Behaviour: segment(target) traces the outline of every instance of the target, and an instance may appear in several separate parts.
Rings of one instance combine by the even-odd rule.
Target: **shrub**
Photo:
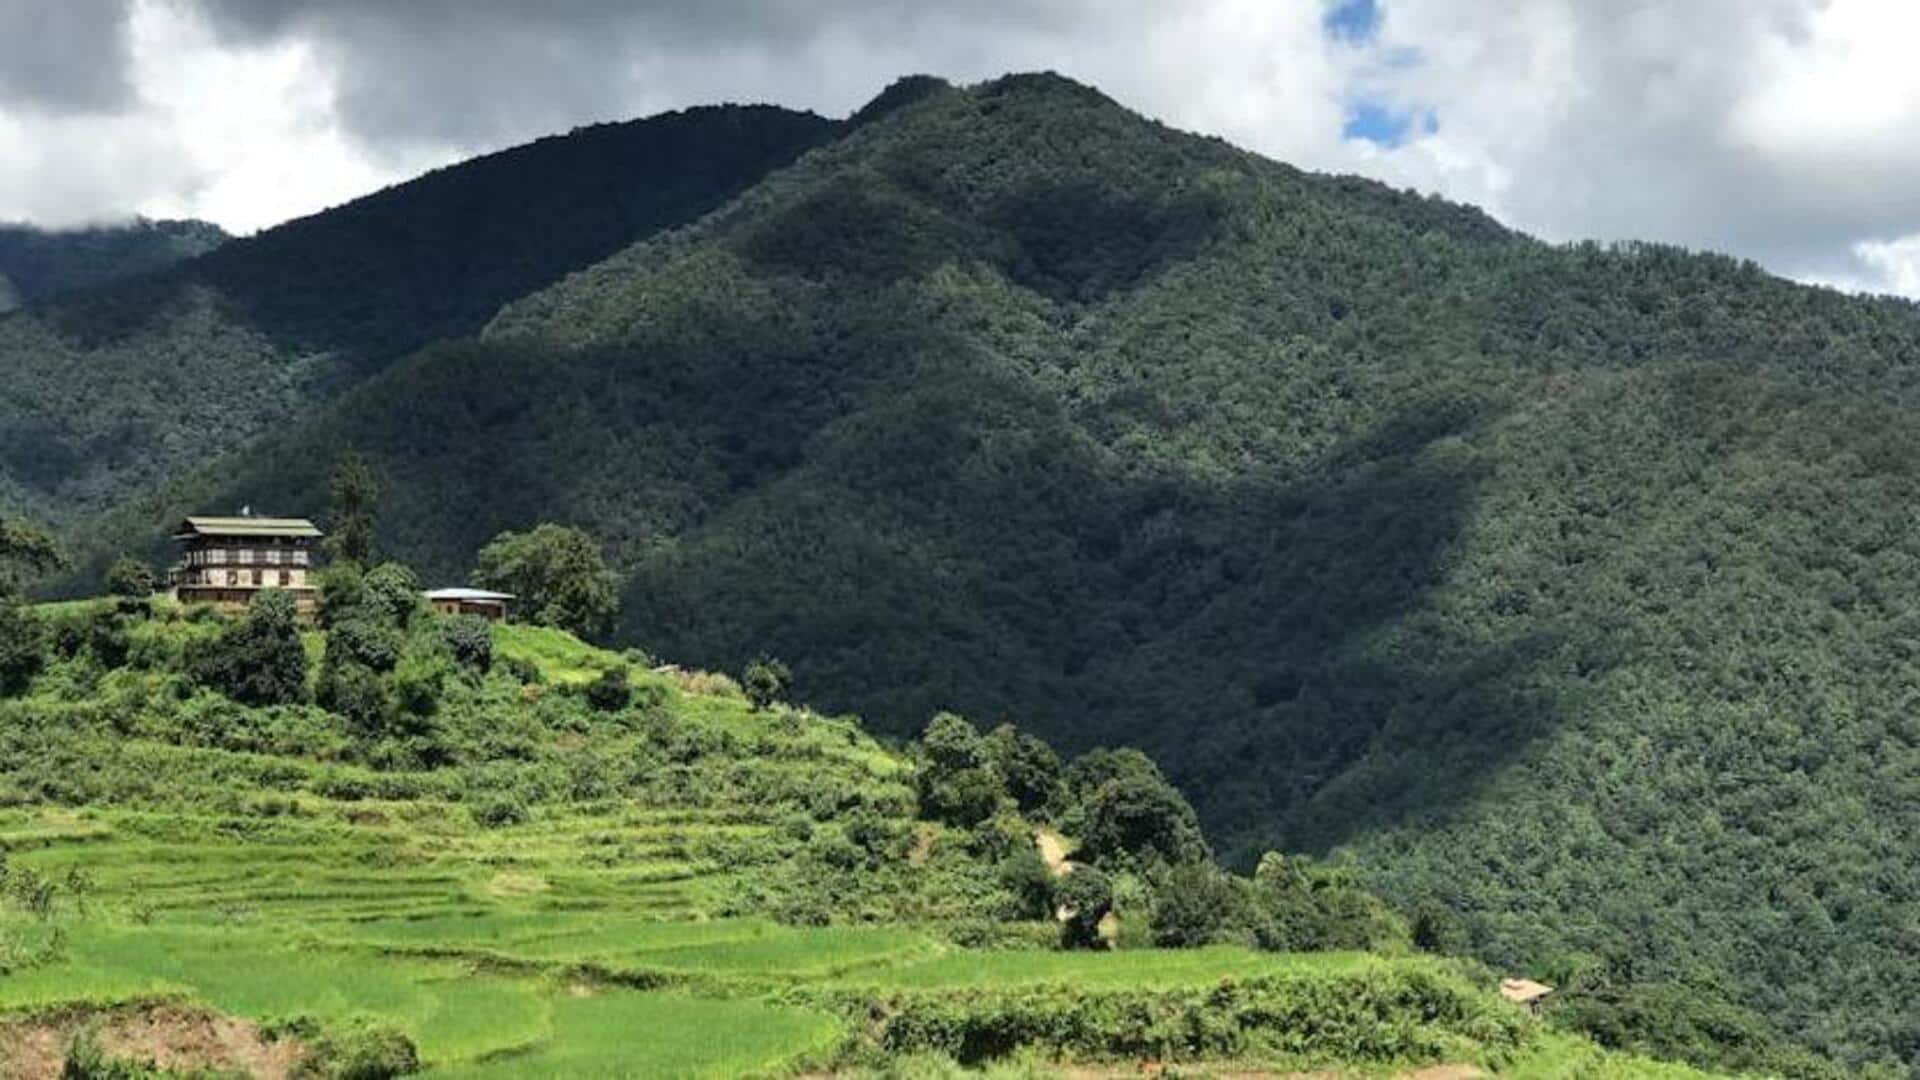
[[[1003,792],[999,775],[993,768],[987,745],[972,724],[954,713],[938,713],[926,727],[916,751],[921,764],[916,778],[922,811],[927,817],[961,827],[972,827],[996,812]]]
[[[47,634],[43,623],[20,603],[0,598],[0,695],[11,696],[22,692],[44,664],[47,645]]]
[[[787,666],[778,660],[759,658],[748,664],[742,674],[740,683],[750,705],[756,711],[763,711],[779,700],[785,693],[791,674]]]
[[[357,664],[378,672],[391,671],[399,661],[405,642],[398,630],[362,613],[339,618],[328,632],[324,661],[329,667],[347,663]]]
[[[511,792],[495,792],[485,795],[473,809],[472,814],[476,823],[488,828],[496,828],[525,823],[530,819],[530,812],[525,802],[517,795]]]
[[[1055,880],[1052,898],[1054,905],[1063,910],[1060,941],[1063,948],[1080,949],[1103,947],[1104,942],[1099,932],[1099,924],[1112,908],[1113,896],[1110,879],[1097,868],[1083,864],[1075,866],[1072,871]]]
[[[417,648],[407,652],[393,671],[392,682],[394,696],[399,708],[416,717],[428,717],[437,712],[452,665],[446,655],[433,648]]]
[[[1258,938],[1249,925],[1252,912],[1242,884],[1208,864],[1192,864],[1175,868],[1164,876],[1155,892],[1150,923],[1151,939],[1156,946],[1178,948],[1228,942],[1254,944]]]
[[[1034,817],[1044,817],[1066,800],[1060,758],[1049,745],[1037,737],[1018,731],[1012,724],[1001,724],[986,737],[986,747],[990,760],[1001,778],[1006,792],[1022,813]]]
[[[454,661],[463,668],[485,674],[491,669],[493,658],[491,625],[484,618],[469,614],[459,614],[443,620],[440,625],[440,634]]]
[[[586,687],[585,696],[589,705],[597,711],[606,712],[616,712],[624,709],[630,704],[632,694],[627,671],[623,666],[604,670],[599,677]]]
[[[144,598],[153,594],[158,586],[157,576],[146,563],[130,555],[122,555],[111,565],[106,574],[105,583],[108,592],[116,597]]]
[[[1054,877],[1050,869],[1036,850],[1029,846],[1010,852],[996,867],[996,880],[1009,899],[1009,908],[1000,914],[1009,919],[1049,919],[1053,912]]]
[[[363,613],[369,603],[369,594],[362,569],[354,562],[336,562],[318,572],[317,620],[321,626],[330,629],[337,623]]]
[[[387,689],[376,672],[357,662],[345,661],[324,665],[316,691],[317,701],[322,707],[353,722],[363,735],[384,731],[393,708]]]
[[[1211,859],[1195,814],[1183,795],[1164,781],[1132,774],[1103,783],[1087,801],[1081,851],[1091,862],[1162,861],[1173,866]]]
[[[226,629],[216,640],[200,647],[192,665],[195,679],[244,704],[257,705],[283,704],[299,700],[304,691],[307,660],[295,624],[296,608],[292,596],[282,590],[268,589],[255,594],[244,619]]]
[[[419,580],[413,571],[403,564],[389,561],[381,564],[364,574],[364,584],[368,603],[388,625],[400,628],[408,626],[417,612],[424,606]]]
[[[362,1020],[342,1026],[314,1031],[317,1025],[310,1026],[303,1034],[307,1041],[308,1053],[299,1070],[299,1075],[324,1080],[389,1080],[419,1072],[420,1064],[417,1048],[405,1034],[383,1024]]]

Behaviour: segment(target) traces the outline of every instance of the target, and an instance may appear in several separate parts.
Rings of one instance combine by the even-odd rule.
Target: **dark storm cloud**
[[[127,72],[131,56],[127,0],[0,0],[0,106],[12,109],[61,113],[111,111],[127,104],[132,94]]]

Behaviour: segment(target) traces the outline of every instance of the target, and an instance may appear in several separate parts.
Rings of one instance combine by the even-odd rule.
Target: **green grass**
[[[549,627],[515,623],[496,623],[493,627],[494,650],[497,656],[530,662],[537,667],[546,682],[560,684],[592,682],[605,670],[625,666],[625,661],[617,654],[586,644],[565,631]]]
[[[475,1080],[516,1077],[727,1077],[775,1072],[808,1056],[825,1054],[839,1038],[839,1023],[825,1014],[740,1000],[708,1000],[671,994],[611,992],[594,996],[558,1000],[553,1007],[554,1037],[532,1052],[445,1071],[436,1075]]]
[[[1077,988],[1161,988],[1207,985],[1228,978],[1242,979],[1274,975],[1346,976],[1374,969],[1435,966],[1420,957],[1389,959],[1361,952],[1273,954],[1226,945],[1186,950],[1126,950],[1115,952],[1053,952],[1047,951],[953,952],[918,963],[856,971],[835,981],[841,985],[918,989],[1059,985]]]

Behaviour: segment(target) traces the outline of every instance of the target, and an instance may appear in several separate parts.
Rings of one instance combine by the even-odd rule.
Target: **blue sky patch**
[[[1437,116],[1430,110],[1407,109],[1396,110],[1379,103],[1362,100],[1351,103],[1348,107],[1342,131],[1343,138],[1364,140],[1386,147],[1395,147],[1402,144],[1411,136],[1432,134],[1438,127]]]
[[[1379,27],[1380,13],[1376,0],[1334,0],[1328,7],[1323,18],[1323,31],[1336,40],[1351,43],[1363,42],[1373,37]]]

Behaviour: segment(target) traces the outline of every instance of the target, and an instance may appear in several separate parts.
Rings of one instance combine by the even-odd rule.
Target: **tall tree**
[[[519,617],[529,622],[558,627],[586,637],[606,632],[617,609],[617,577],[607,567],[597,542],[582,530],[545,522],[527,533],[503,532],[479,551],[473,579],[478,586],[515,593]]]
[[[60,568],[64,563],[64,558],[54,541],[44,532],[30,525],[0,520],[0,597],[16,596],[29,578]]]
[[[379,494],[378,485],[371,468],[357,452],[349,451],[336,462],[330,484],[331,510],[329,520],[330,534],[327,540],[328,550],[335,559],[366,565],[371,559],[375,513],[374,506]]]

